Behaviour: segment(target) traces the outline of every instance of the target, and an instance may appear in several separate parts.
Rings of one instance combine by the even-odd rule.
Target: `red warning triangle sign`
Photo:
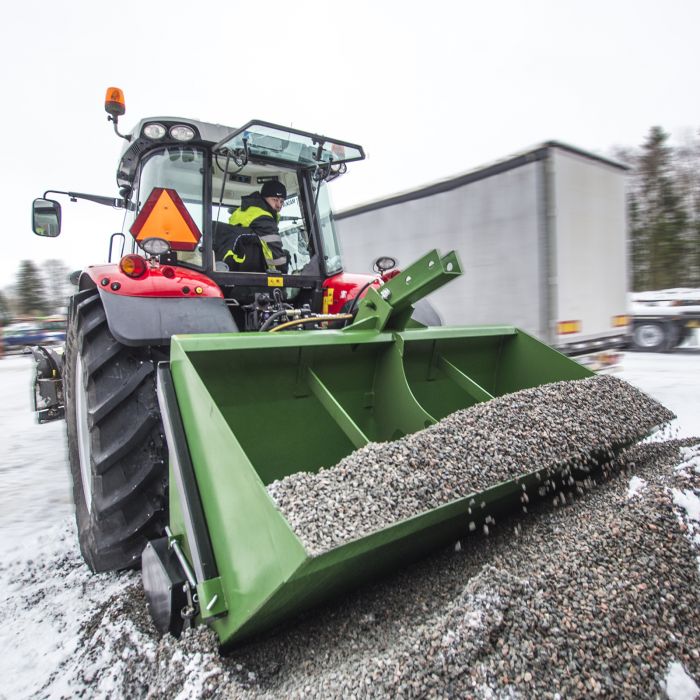
[[[201,238],[201,232],[189,213],[177,192],[173,189],[155,187],[130,228],[130,232],[137,242],[141,242],[149,238],[160,238],[169,242],[172,249],[176,251],[193,251]]]

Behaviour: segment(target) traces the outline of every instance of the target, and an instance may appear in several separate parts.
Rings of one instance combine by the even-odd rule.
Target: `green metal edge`
[[[305,550],[285,519],[281,515],[192,365],[178,340],[174,339],[171,348],[171,371],[216,561],[221,579],[225,582],[228,614],[225,618],[213,621],[213,625],[222,638],[249,618],[275,590],[280,582],[288,579],[307,557]],[[180,523],[172,523],[180,530]],[[183,530],[174,533],[184,535]]]

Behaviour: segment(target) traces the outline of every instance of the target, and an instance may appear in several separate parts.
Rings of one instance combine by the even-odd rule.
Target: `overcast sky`
[[[107,86],[118,86],[125,91],[127,112],[120,125],[125,132],[142,117],[167,115],[189,117],[236,126],[255,117],[363,144],[369,157],[331,187],[337,209],[468,170],[552,138],[605,155],[613,145],[638,145],[652,125],[659,124],[679,138],[700,128],[700,3],[693,0],[584,0],[504,0],[449,2],[374,1],[214,2],[210,0],[155,2],[40,2],[25,0],[4,15],[0,30],[5,221],[0,287],[13,283],[20,259],[61,258],[72,269],[106,260],[109,233],[121,229],[121,214],[90,202],[64,203],[64,231],[58,239],[35,238],[30,229],[30,202],[49,188],[116,196],[116,163],[124,141],[116,137],[102,107]]]

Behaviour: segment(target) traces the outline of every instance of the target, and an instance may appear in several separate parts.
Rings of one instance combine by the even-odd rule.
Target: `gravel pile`
[[[214,634],[204,626],[186,632],[179,641],[167,636],[159,639],[151,623],[136,575],[126,575],[127,586],[98,606],[82,628],[69,661],[57,669],[50,683],[34,697],[149,698],[476,698],[664,698],[666,687],[693,689],[700,680],[700,510],[700,439],[643,444],[630,450],[610,466],[609,476],[562,508],[542,499],[526,513],[499,522],[488,537],[476,532],[431,557],[288,624],[220,658]],[[44,569],[23,572],[42,580]],[[10,611],[22,606],[14,598]]]
[[[585,380],[558,382],[509,394],[455,413],[427,429],[390,443],[371,443],[343,459],[338,465],[312,473],[300,472],[268,485],[268,491],[310,554],[316,555],[382,528],[521,475],[538,470],[545,475],[583,465],[604,451],[610,457],[614,450],[636,440],[675,417],[670,411],[625,381],[602,374]]]
[[[610,467],[616,477],[595,486],[564,508],[543,501],[529,513],[499,524],[491,536],[466,537],[458,545],[382,583],[365,589],[343,604],[329,607],[312,619],[238,651],[234,659],[255,672],[259,682],[252,691],[257,697],[332,698],[368,697],[585,698],[600,696],[619,698],[661,697],[673,669],[690,688],[700,680],[700,514],[693,512],[692,497],[700,506],[700,445],[695,447],[695,459],[680,469],[673,467],[684,458],[678,441],[639,445]],[[629,494],[632,474],[644,484]]]

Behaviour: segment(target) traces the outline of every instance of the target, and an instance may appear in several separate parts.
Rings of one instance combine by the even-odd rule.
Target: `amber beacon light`
[[[114,87],[109,87],[106,92],[105,101],[105,111],[113,116],[122,116],[125,112],[125,103],[123,91],[121,89]]]

